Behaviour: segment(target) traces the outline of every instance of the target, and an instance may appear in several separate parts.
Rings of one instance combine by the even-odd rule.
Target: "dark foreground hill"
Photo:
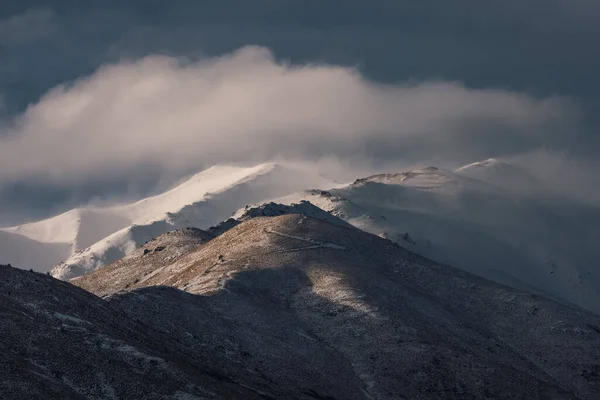
[[[180,346],[176,339],[162,334],[148,326],[133,319],[114,305],[70,284],[45,275],[0,265],[0,398],[9,400],[60,399],[184,399],[209,398],[261,398],[255,392],[218,374],[209,366],[200,370],[195,361],[179,350]]]
[[[354,229],[299,215],[249,219],[213,239],[201,231],[187,231],[157,238],[121,261],[71,282],[105,299],[97,298],[71,285],[32,273],[2,268],[2,322],[11,317],[11,325],[3,324],[0,350],[15,367],[2,367],[12,378],[2,380],[0,390],[24,390],[34,386],[39,393],[89,393],[92,398],[124,398],[154,398],[145,394],[156,390],[155,398],[377,399],[600,399],[600,317],[581,309],[508,288],[421,258],[386,240]],[[41,286],[35,294],[18,282]],[[120,344],[105,344],[104,336]],[[128,361],[135,354],[143,360]]]

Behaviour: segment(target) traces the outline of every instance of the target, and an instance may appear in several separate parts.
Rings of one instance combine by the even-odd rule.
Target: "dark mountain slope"
[[[13,400],[50,399],[137,399],[262,398],[256,392],[214,372],[210,366],[201,371],[189,356],[179,350],[181,345],[171,338],[141,323],[137,322],[113,305],[79,288],[48,276],[0,265],[0,398]]]
[[[154,262],[139,256],[136,262],[118,263],[73,281],[78,285],[109,300],[132,316],[182,342],[200,369],[207,365],[274,398],[479,399],[556,399],[575,398],[594,399],[600,397],[600,318],[591,313],[493,283],[458,270],[428,261],[374,235],[304,216],[288,215],[279,217],[250,219],[169,263]]]

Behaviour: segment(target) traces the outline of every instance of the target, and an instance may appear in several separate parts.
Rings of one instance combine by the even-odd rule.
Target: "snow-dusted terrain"
[[[597,399],[600,392],[600,316],[583,310],[496,284],[456,269],[436,264],[393,243],[349,226],[335,217],[317,212],[324,220],[296,214],[267,217],[251,217],[299,209],[272,205],[247,210],[242,222],[217,236],[198,229],[182,229],[161,235],[114,264],[68,282],[37,273],[0,266],[0,352],[7,362],[0,363],[0,394],[13,400],[78,398],[95,399],[354,399],[358,400],[389,399]],[[306,203],[299,208],[308,212],[316,210]]]
[[[261,399],[255,391],[230,379],[224,381],[208,364],[200,365],[173,338],[143,324],[114,305],[72,285],[45,275],[0,265],[0,350],[2,357],[0,364],[0,396],[3,400],[122,399]]]
[[[489,159],[469,164],[454,170],[458,175],[473,178],[484,182],[488,182],[503,189],[515,192],[531,192],[543,190],[542,184],[522,168],[520,168],[507,162],[491,158]]]
[[[595,399],[599,394],[600,316],[580,309],[499,285],[450,267],[439,265],[408,251],[395,244],[351,227],[297,214],[248,219],[203,244],[182,247],[177,244],[204,239],[206,232],[176,232],[159,237],[116,263],[76,279],[71,282],[109,301],[137,319],[177,340],[199,362],[265,393],[265,398],[340,399]]]
[[[594,207],[556,196],[521,168],[506,162],[490,159],[464,166],[453,171],[429,167],[402,172],[381,174],[359,179],[348,185],[340,185],[302,167],[264,164],[251,168],[219,166],[203,171],[168,192],[130,204],[104,208],[77,209],[44,221],[0,230],[0,252],[3,262],[40,271],[52,270],[54,276],[63,279],[79,276],[120,259],[151,239],[168,231],[189,226],[206,229],[212,226],[215,233],[228,229],[248,217],[297,213],[325,219],[330,214],[360,229],[382,236],[424,256],[512,287],[561,299],[600,313],[600,248],[596,245],[600,239],[600,211]],[[268,201],[274,203],[260,207],[244,207],[249,204],[260,205]]]
[[[515,166],[494,160],[487,160],[450,171],[430,167],[401,173],[376,175],[361,179],[345,187],[328,190],[310,190],[273,200],[278,203],[291,204],[308,201],[359,228],[399,243],[404,247],[434,260],[454,266],[494,281],[524,290],[562,299],[600,313],[600,248],[596,245],[600,240],[600,210],[565,198],[559,198],[541,190],[538,182],[527,185],[530,191],[518,186],[533,179]]]
[[[42,272],[48,271],[60,263],[51,273],[56,277],[67,279],[116,261],[150,239],[170,230],[190,226],[206,228],[223,220],[238,208],[250,203],[262,201],[308,187],[329,187],[333,182],[298,166],[291,167],[268,163],[250,168],[227,166],[216,166],[199,173],[167,192],[129,204],[103,208],[90,208],[76,209],[46,220],[0,230],[0,252],[3,262]]]
[[[288,205],[273,202],[241,209],[229,219],[206,230],[187,228],[161,234],[112,264],[66,282],[45,275],[0,265],[0,352],[7,361],[0,364],[0,395],[16,400],[36,398],[271,399],[498,399],[597,399],[600,394],[600,316],[576,306],[504,286],[420,256],[395,243],[351,226],[359,221],[373,221],[373,215],[359,216],[367,204],[359,195],[375,194],[381,211],[403,204],[400,200],[426,193],[453,197],[463,196],[460,185],[447,190],[443,184],[428,188],[422,183],[405,187],[390,175],[369,178],[335,192],[356,192],[356,203],[331,193],[335,190],[304,193],[326,204],[341,205],[329,213],[304,200]],[[406,233],[395,239],[406,247],[419,246],[420,237]],[[424,178],[438,182],[437,176],[452,177],[452,173],[430,169],[436,174]],[[400,187],[405,189],[392,198],[381,195]]]

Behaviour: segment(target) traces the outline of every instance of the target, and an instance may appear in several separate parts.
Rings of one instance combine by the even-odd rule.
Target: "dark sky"
[[[212,54],[223,53],[247,44],[259,44],[273,49],[277,55],[296,61],[309,60],[358,65],[365,74],[376,79],[391,81],[432,77],[461,80],[469,86],[513,88],[543,94],[567,94],[592,100],[596,98],[600,84],[595,75],[600,63],[600,48],[596,42],[600,34],[600,4],[591,0],[569,0],[490,1],[460,0],[452,2],[438,1],[377,0],[369,2],[285,0],[244,1],[240,0],[193,1],[56,1],[51,2],[35,1],[3,2],[0,6],[0,16],[5,19],[32,10],[48,10],[54,13],[48,18],[49,32],[39,29],[28,38],[22,37],[19,43],[4,43],[2,55],[3,70],[12,72],[11,81],[4,76],[3,87],[23,102],[34,99],[52,85],[90,72],[103,62],[121,57],[160,52],[183,55],[201,52]]]
[[[310,62],[356,67],[369,80],[384,83],[431,80],[457,81],[472,89],[503,89],[526,94],[536,98],[558,96],[572,100],[581,111],[580,121],[565,138],[548,146],[558,146],[564,157],[583,162],[593,162],[600,150],[600,139],[596,129],[600,126],[600,45],[600,2],[592,0],[530,0],[482,1],[384,0],[362,1],[343,0],[311,1],[304,0],[124,1],[25,1],[0,1],[0,117],[8,124],[50,89],[59,84],[92,74],[101,65],[157,54],[195,58],[227,53],[249,44],[265,46],[273,51],[277,58],[295,64]],[[116,194],[139,193],[152,186],[152,176],[136,176],[136,181],[107,178],[105,182],[69,187],[63,184],[17,181],[0,184],[1,223],[42,216],[100,197],[108,188]]]

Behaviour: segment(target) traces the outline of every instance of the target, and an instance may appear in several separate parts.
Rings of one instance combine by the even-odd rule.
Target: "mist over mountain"
[[[328,187],[333,182],[311,171],[269,163],[250,168],[227,166],[216,166],[199,173],[164,193],[128,204],[105,207],[90,207],[72,210],[49,219],[9,228],[0,229],[4,236],[0,245],[6,261],[19,266],[27,263],[29,267],[42,272],[48,271],[60,262],[64,262],[56,275],[66,279],[114,262],[153,237],[171,230],[190,226],[206,228],[219,222],[246,204],[287,194],[291,191],[302,189],[307,186]],[[33,255],[28,248],[38,242],[37,250]],[[12,243],[18,241],[24,242],[22,248]],[[57,257],[63,257],[57,262],[53,262]]]
[[[47,220],[3,229],[0,244],[5,262],[43,272],[51,271],[53,276],[67,280],[106,266],[128,255],[151,239],[174,229],[190,227],[207,229],[217,235],[250,217],[302,214],[329,221],[333,219],[387,239],[426,257],[508,286],[575,304],[600,313],[600,276],[594,262],[600,255],[594,244],[600,237],[600,231],[594,222],[600,218],[599,208],[557,194],[517,165],[497,160],[483,160],[451,171],[434,167],[428,167],[395,173],[377,174],[355,180],[348,184],[337,183],[317,173],[310,166],[265,164],[250,168],[230,167],[214,167],[199,173],[164,193],[128,204],[109,207],[77,209]]]

